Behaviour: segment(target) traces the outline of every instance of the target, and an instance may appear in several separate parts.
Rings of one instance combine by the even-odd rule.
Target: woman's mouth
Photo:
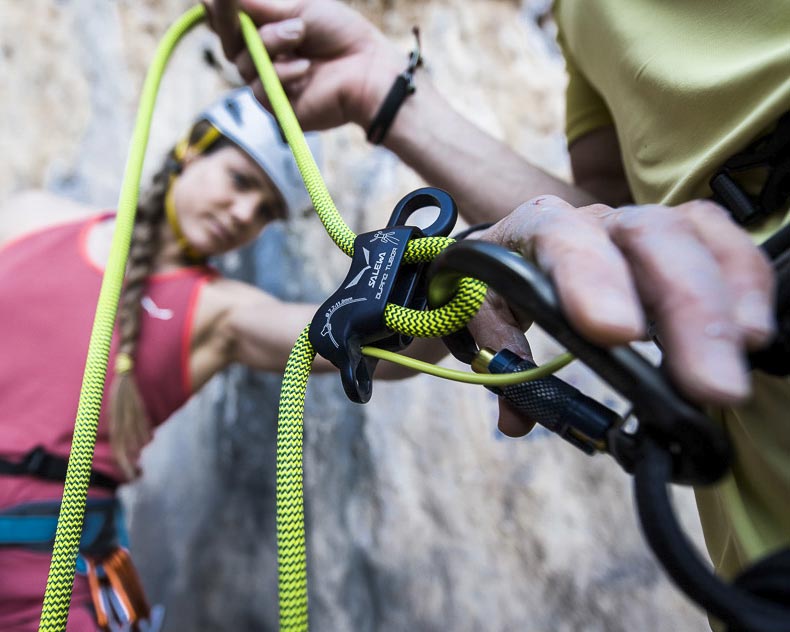
[[[213,235],[222,243],[227,243],[232,240],[233,236],[230,230],[217,220],[211,219],[209,223],[210,229]]]

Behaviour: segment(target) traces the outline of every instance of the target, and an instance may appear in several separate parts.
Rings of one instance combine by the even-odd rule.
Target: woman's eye
[[[249,177],[235,170],[231,170],[231,179],[235,188],[238,190],[248,190],[254,184]]]
[[[268,221],[272,219],[271,214],[272,216],[271,210],[269,204],[263,203],[258,206],[257,211],[258,216],[262,219]]]

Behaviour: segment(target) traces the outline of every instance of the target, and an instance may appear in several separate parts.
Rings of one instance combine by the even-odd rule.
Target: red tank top
[[[66,224],[27,235],[0,249],[0,425],[0,458],[17,461],[37,445],[64,458],[69,454],[87,350],[103,273],[87,256],[87,236],[92,225],[113,215],[105,214],[86,221]],[[144,294],[140,341],[136,352],[135,375],[153,424],[160,424],[185,402],[192,393],[189,374],[189,357],[192,322],[200,287],[215,274],[206,267],[191,267],[152,277]],[[0,476],[0,507],[36,500],[58,498],[63,485],[24,476]],[[98,427],[94,469],[123,480],[110,451],[106,395]],[[109,390],[118,338],[113,337],[105,395]]]

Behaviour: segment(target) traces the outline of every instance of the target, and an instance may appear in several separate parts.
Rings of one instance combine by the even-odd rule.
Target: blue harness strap
[[[60,505],[59,501],[20,504],[0,511],[0,546],[15,546],[29,548],[34,550],[51,551],[54,543]],[[88,499],[80,544],[80,553],[96,549],[118,545],[128,547],[128,535],[125,528],[121,504],[115,499]],[[86,567],[82,554],[78,559],[78,572],[85,573]]]
[[[0,544],[9,545],[44,544],[53,542],[58,519],[58,515],[10,515],[0,514]],[[106,518],[102,513],[92,512],[86,514],[79,548],[89,547],[96,539],[104,526]]]

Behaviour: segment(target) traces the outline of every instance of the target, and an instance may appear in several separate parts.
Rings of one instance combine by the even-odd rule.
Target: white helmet
[[[234,143],[254,160],[265,172],[279,191],[285,203],[287,214],[298,214],[313,207],[290,148],[285,140],[274,116],[264,109],[255,98],[251,89],[245,86],[228,93],[198,116],[197,121],[207,120],[225,137]],[[320,145],[318,135],[314,133],[307,133],[305,137],[317,162],[319,161]]]

